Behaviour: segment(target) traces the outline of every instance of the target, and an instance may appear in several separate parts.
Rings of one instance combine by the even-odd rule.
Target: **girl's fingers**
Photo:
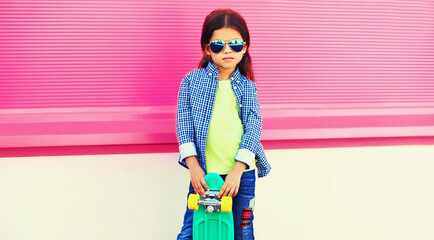
[[[225,184],[224,184],[221,189],[219,195],[219,197],[226,196],[230,196],[228,195],[231,190],[231,187],[229,185]]]
[[[227,196],[233,197],[232,196],[234,189],[230,189],[230,190]]]
[[[193,184],[193,189],[194,187],[195,192],[203,197],[205,197],[205,191],[203,186],[201,182],[200,181],[198,182]]]
[[[238,193],[238,187],[234,186],[231,186],[225,183],[220,190],[219,194],[217,195],[221,198],[222,196],[226,196],[235,197]],[[208,191],[209,190],[208,186],[204,185],[205,189],[206,187]],[[205,191],[203,190],[202,190],[203,192]]]
[[[201,183],[202,186],[208,191],[209,191],[209,187],[208,187],[204,178],[202,178]]]
[[[236,187],[235,187],[231,189],[228,195],[228,196],[232,197],[232,198],[236,196],[238,191]]]
[[[199,194],[199,190],[196,183],[191,183],[193,184],[193,188],[196,194]]]
[[[234,188],[234,193],[233,191],[232,197],[235,197],[236,196],[238,192],[238,188]]]
[[[220,199],[222,196],[224,196],[224,193],[226,188],[226,184],[224,184],[220,190],[218,195]]]
[[[204,178],[202,178],[200,182],[200,188],[203,194],[202,196],[205,197],[206,193],[205,195],[205,188],[208,192],[209,191],[209,187],[208,187]]]
[[[236,187],[234,187],[226,186],[224,190],[222,187],[221,194],[219,194],[219,197],[226,196],[234,197],[236,196],[238,192],[238,188]]]
[[[202,187],[201,186],[200,184],[197,188],[198,188],[198,189],[197,193],[203,197],[205,197],[205,193]]]

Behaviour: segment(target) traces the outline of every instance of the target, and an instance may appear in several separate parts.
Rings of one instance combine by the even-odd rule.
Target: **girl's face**
[[[219,53],[215,53],[211,51],[209,45],[205,49],[207,55],[211,56],[213,62],[219,69],[221,71],[224,69],[234,71],[238,63],[242,60],[243,56],[247,50],[247,46],[245,43],[243,49],[239,52],[232,50],[228,43],[229,40],[234,40],[236,39],[244,41],[241,35],[237,30],[230,28],[222,28],[214,31],[209,42],[216,40],[222,40],[226,43],[224,47]]]

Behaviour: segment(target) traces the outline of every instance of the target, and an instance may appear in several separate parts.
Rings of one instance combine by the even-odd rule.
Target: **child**
[[[188,194],[195,192],[205,197],[205,189],[209,190],[204,179],[205,174],[209,172],[219,173],[225,181],[218,196],[233,196],[233,210],[235,239],[254,239],[252,226],[255,191],[256,169],[260,178],[267,175],[271,168],[265,156],[263,148],[259,141],[262,128],[262,120],[260,114],[260,109],[249,52],[250,38],[246,23],[240,14],[230,9],[217,9],[209,14],[206,18],[202,28],[201,45],[204,54],[199,65],[199,69],[192,71],[186,75],[181,83],[178,97],[177,122],[177,134],[180,152],[179,164],[189,169],[191,182]],[[177,239],[192,239],[192,231],[193,211],[187,209],[184,218],[184,224]]]

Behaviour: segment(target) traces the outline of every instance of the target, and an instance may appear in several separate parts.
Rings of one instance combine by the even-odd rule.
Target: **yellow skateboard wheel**
[[[221,211],[224,212],[231,212],[232,208],[232,198],[228,196],[223,196],[221,200]]]
[[[188,209],[193,210],[198,210],[199,208],[198,199],[199,201],[200,197],[198,194],[190,194],[188,198]]]

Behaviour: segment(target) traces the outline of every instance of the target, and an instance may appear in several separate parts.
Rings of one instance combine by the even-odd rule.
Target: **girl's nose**
[[[229,45],[230,44],[226,43],[225,44],[223,51],[226,53],[228,53],[232,52],[232,50]]]

